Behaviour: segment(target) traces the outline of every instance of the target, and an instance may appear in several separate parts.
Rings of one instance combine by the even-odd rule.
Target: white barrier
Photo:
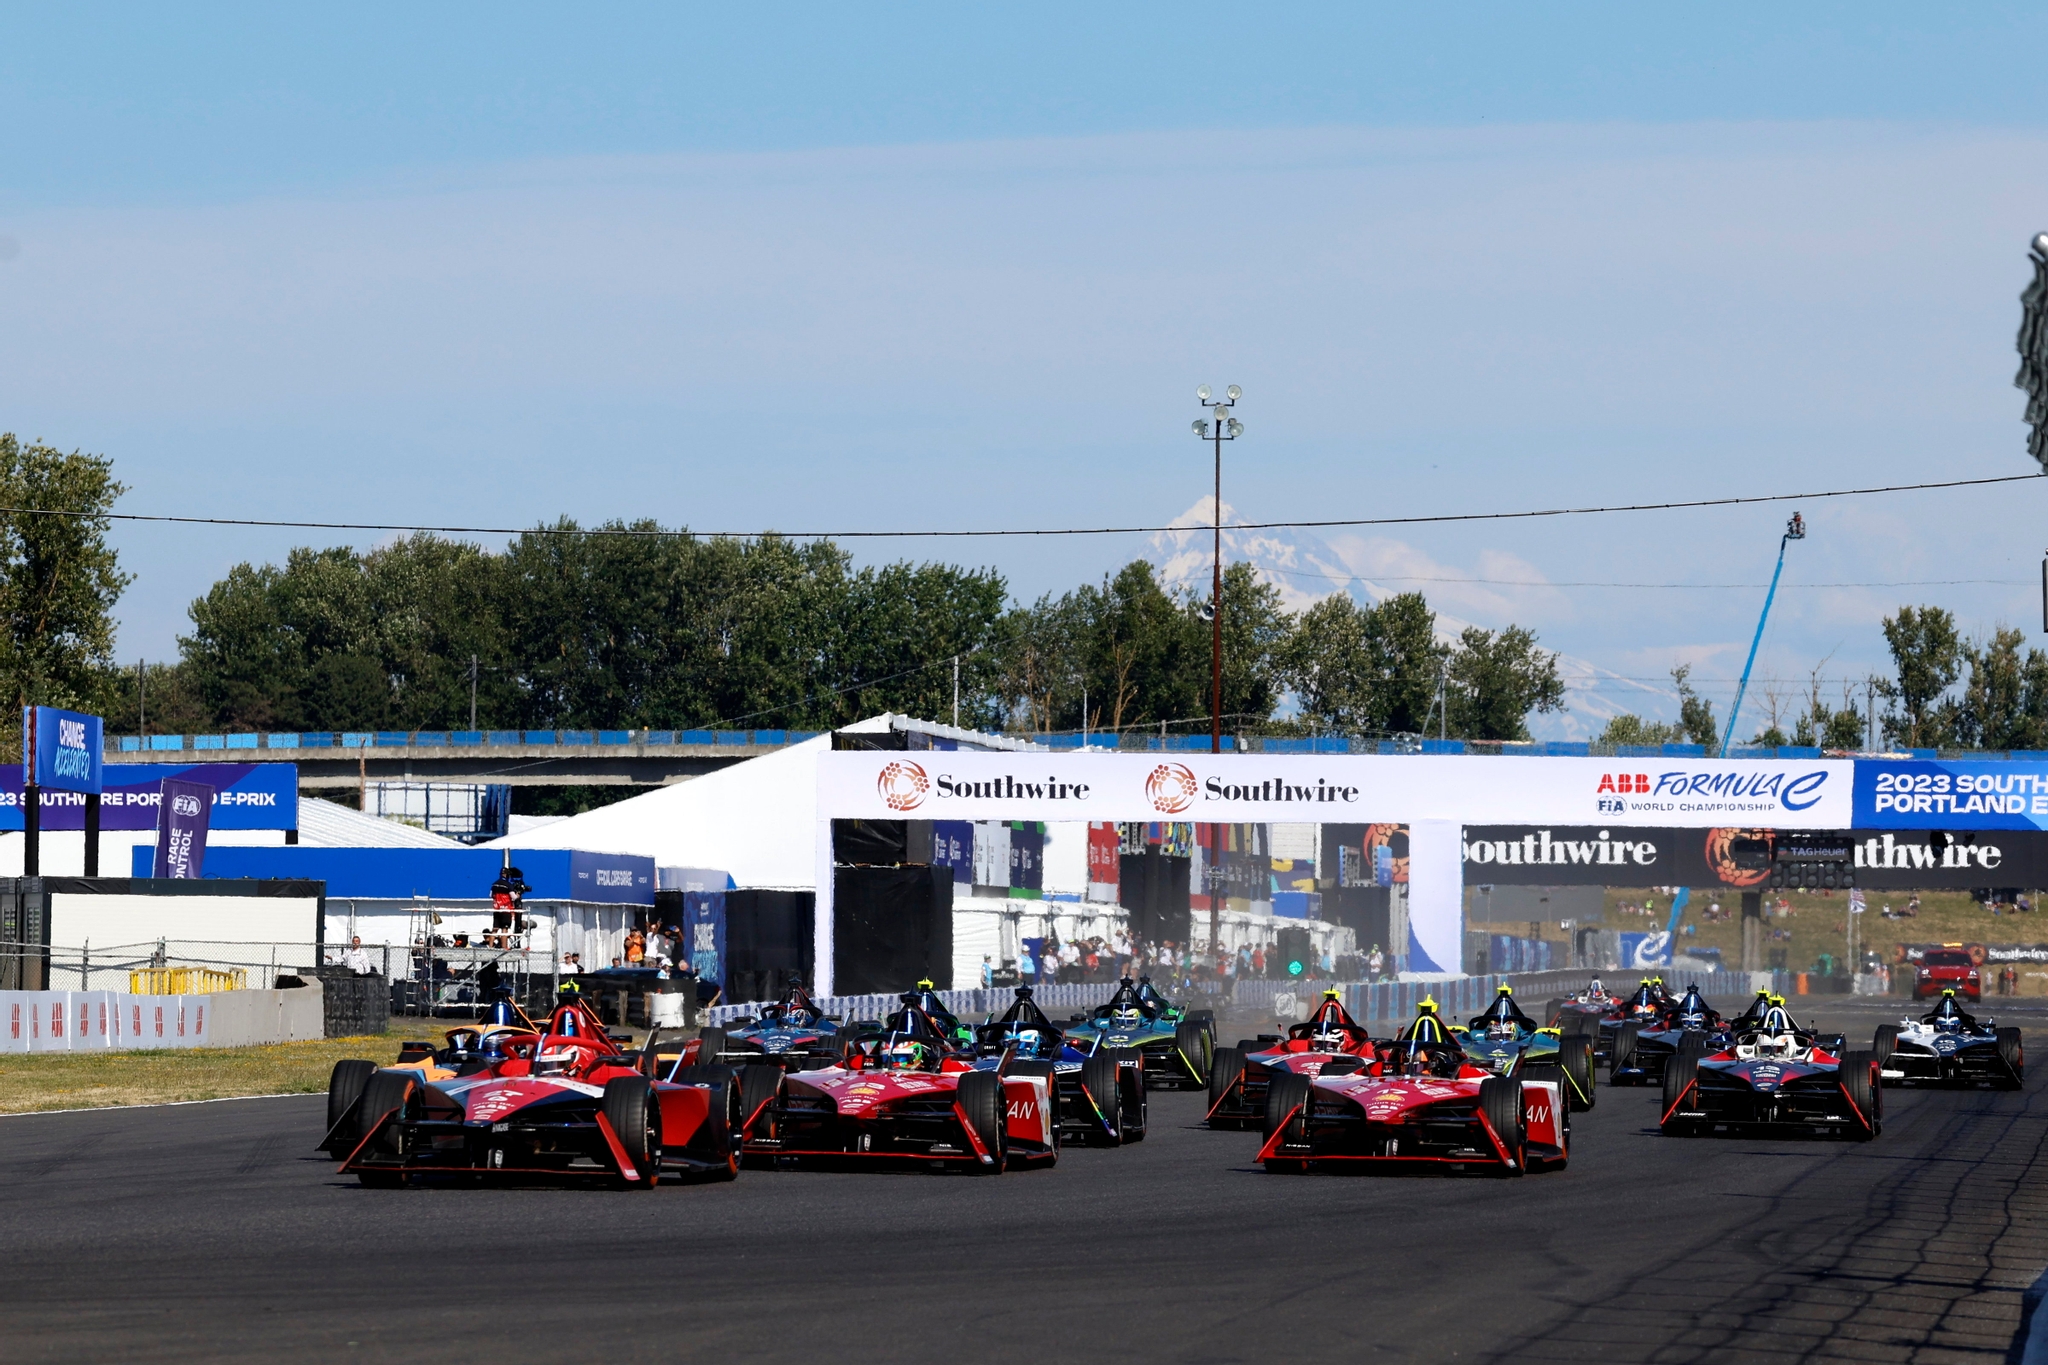
[[[287,991],[240,991],[203,995],[140,995],[103,991],[0,991],[0,1053],[128,1049],[149,1050],[248,1045],[322,1038],[324,1031],[322,996],[316,984]]]

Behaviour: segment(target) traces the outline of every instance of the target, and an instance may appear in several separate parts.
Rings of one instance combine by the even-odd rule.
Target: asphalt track
[[[1664,1139],[1655,1133],[1656,1092],[1602,1089],[1597,1109],[1578,1118],[1569,1170],[1519,1179],[1266,1175],[1250,1164],[1258,1136],[1198,1130],[1198,1096],[1158,1095],[1150,1140],[1126,1151],[1068,1150],[1056,1170],[996,1177],[746,1171],[736,1183],[633,1193],[553,1188],[364,1190],[309,1151],[324,1117],[320,1096],[0,1119],[0,1358],[416,1361],[655,1360],[995,1362],[1381,1360],[1516,1362],[1999,1361],[2010,1357],[2023,1291],[2048,1262],[2048,1107],[2041,1070],[2021,1093],[1887,1091],[1884,1134],[1874,1143]],[[1820,1010],[1862,1037],[1898,1007]],[[2048,1014],[2007,1011],[2048,1059]]]

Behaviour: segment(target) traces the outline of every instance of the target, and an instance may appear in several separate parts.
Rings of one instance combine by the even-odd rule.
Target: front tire
[[[1124,1144],[1143,1141],[1148,1127],[1148,1098],[1142,1066],[1141,1053],[1136,1049],[1117,1049],[1110,1054],[1119,1061],[1119,1084],[1121,1092],[1122,1116],[1120,1131]]]
[[[1563,1077],[1568,1108],[1574,1111],[1585,1111],[1594,1107],[1597,1099],[1597,1089],[1592,1040],[1581,1032],[1562,1036],[1559,1047],[1559,1067]]]
[[[1175,1047],[1183,1068],[1193,1086],[1198,1088],[1207,1086],[1213,1068],[1214,1040],[1208,1026],[1202,1022],[1184,1021],[1176,1027]]]
[[[403,1184],[406,1147],[404,1125],[416,1108],[415,1100],[420,1084],[414,1072],[377,1070],[369,1078],[362,1095],[360,1131],[366,1134],[386,1116],[395,1113],[396,1117],[373,1136],[362,1156],[388,1165],[381,1169],[358,1170],[360,1184],[375,1188],[393,1188]]]
[[[1842,1088],[1861,1119],[1852,1123],[1849,1135],[1852,1140],[1867,1141],[1878,1136],[1881,1131],[1882,1090],[1876,1083],[1876,1065],[1871,1052],[1861,1050],[1844,1053],[1840,1066]]]
[[[336,1063],[330,1075],[327,1111],[327,1131],[335,1134],[336,1127],[356,1104],[377,1068],[374,1062],[357,1059],[347,1059]],[[359,1118],[347,1131],[336,1133],[335,1139],[345,1157],[361,1140],[362,1126]]]
[[[1510,1158],[1505,1172],[1513,1177],[1526,1174],[1526,1125],[1521,1082],[1512,1077],[1496,1076],[1482,1080],[1478,1099],[1480,1112]]]
[[[2012,1071],[2011,1079],[2001,1082],[2001,1088],[2018,1089],[2023,1086],[2024,1074],[2024,1060],[2021,1030],[2015,1027],[1999,1027],[1995,1031],[1999,1056]]]
[[[1095,1113],[1086,1140],[1088,1146],[1115,1146],[1121,1142],[1123,1114],[1120,1069],[1114,1056],[1106,1052],[1098,1052],[1083,1063],[1079,1081]]]
[[[708,1165],[697,1172],[698,1178],[711,1181],[729,1181],[737,1178],[740,1168],[739,1135],[744,1120],[738,1083],[729,1068],[712,1065],[678,1068],[671,1078],[674,1084],[702,1084],[710,1088],[704,1124],[690,1140],[691,1155]]]
[[[1210,1110],[1214,1110],[1234,1088],[1239,1087],[1245,1070],[1245,1052],[1240,1048],[1227,1048],[1216,1052],[1209,1075],[1208,1094]],[[1212,1129],[1242,1129],[1245,1125],[1245,1119],[1239,1116],[1212,1113],[1207,1122]]]
[[[1006,1110],[1001,1077],[992,1072],[969,1072],[961,1075],[956,1090],[955,1100],[967,1118],[969,1128],[992,1160],[986,1163],[979,1160],[970,1163],[970,1170],[978,1174],[996,1175],[1003,1172],[1007,1164],[1007,1147]]]
[[[1687,1092],[1696,1082],[1701,1054],[1682,1047],[1665,1064],[1662,1090],[1662,1112],[1665,1117],[1660,1122],[1660,1131],[1666,1136],[1689,1136],[1696,1131],[1696,1121],[1676,1118],[1673,1113]]]
[[[616,1077],[606,1083],[600,1102],[600,1110],[612,1129],[628,1161],[641,1179],[624,1181],[625,1186],[643,1190],[652,1188],[657,1181],[661,1152],[660,1120],[651,1082],[645,1076]]]
[[[1622,1070],[1634,1066],[1641,1026],[1635,1020],[1624,1023],[1617,1031],[1610,1056],[1610,1085],[1638,1084],[1640,1078],[1634,1077],[1624,1079],[1621,1074]]]
[[[1314,1087],[1309,1078],[1290,1072],[1274,1071],[1268,1090],[1263,1134],[1268,1144],[1285,1130],[1284,1142],[1303,1143],[1306,1139]],[[1301,1157],[1272,1157],[1267,1159],[1266,1170],[1276,1173],[1303,1173],[1307,1163]]]
[[[712,1065],[723,1064],[721,1059],[728,1046],[728,1035],[723,1028],[707,1027],[701,1030],[695,1061],[696,1065]]]

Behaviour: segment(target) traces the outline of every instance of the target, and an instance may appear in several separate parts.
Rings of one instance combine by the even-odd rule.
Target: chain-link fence
[[[164,938],[141,943],[43,947],[37,944],[0,943],[0,951],[24,968],[16,978],[33,978],[48,963],[40,988],[56,990],[97,990],[138,993],[200,993],[241,988],[272,989],[279,976],[311,977],[320,966],[336,962],[338,954],[307,942],[197,941]]]

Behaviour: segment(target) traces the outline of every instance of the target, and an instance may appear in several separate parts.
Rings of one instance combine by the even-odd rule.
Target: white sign
[[[836,751],[819,756],[820,818],[1186,821],[1223,823],[1455,821],[1462,824],[1612,824],[1701,827],[1736,824],[1785,829],[1851,827],[1852,760],[1749,760],[1438,756],[1125,754]]]

